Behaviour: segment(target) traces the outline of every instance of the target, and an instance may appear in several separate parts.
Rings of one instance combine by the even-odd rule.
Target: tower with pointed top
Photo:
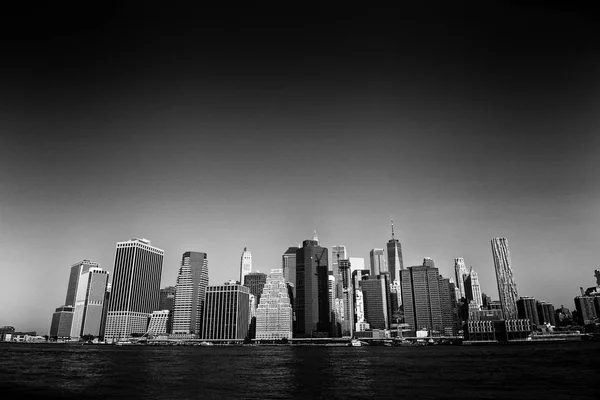
[[[391,231],[392,235],[391,239],[387,242],[387,261],[388,270],[390,274],[391,280],[393,282],[400,279],[400,271],[404,269],[402,251],[401,243],[395,237],[393,219],[392,217],[391,222]]]
[[[455,258],[455,266],[454,264],[456,282],[459,296],[461,298],[466,298],[465,288],[464,286],[464,282],[469,275],[466,268],[464,258],[458,257],[460,258]]]
[[[247,250],[247,247],[244,247],[244,251],[242,252],[240,264],[240,281],[239,279],[240,284],[243,284],[245,275],[249,274],[252,270],[252,260],[250,251]]]

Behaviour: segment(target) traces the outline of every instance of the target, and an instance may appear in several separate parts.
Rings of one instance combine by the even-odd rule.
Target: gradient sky
[[[246,245],[252,253],[254,270],[265,272],[281,266],[281,253],[317,232],[322,246],[346,245],[350,256],[368,258],[370,248],[383,248],[390,237],[389,219],[393,214],[406,265],[419,265],[425,256],[433,257],[443,276],[453,277],[453,259],[462,256],[479,274],[482,291],[498,299],[490,242],[491,237],[507,236],[519,293],[571,308],[580,286],[593,287],[600,233],[600,112],[600,51],[596,23],[589,10],[562,6],[516,5],[509,2],[487,2],[483,5],[410,7],[391,9],[164,9],[106,5],[72,10],[61,6],[7,12],[2,27],[0,81],[0,324],[47,334],[54,309],[64,303],[70,264],[90,258],[112,273],[116,242],[143,236],[165,251],[161,286],[174,285],[182,253],[189,250],[208,252],[210,285],[238,278],[241,252]]]

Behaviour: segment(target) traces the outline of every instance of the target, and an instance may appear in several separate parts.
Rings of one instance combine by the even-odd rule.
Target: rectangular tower
[[[359,284],[363,297],[364,316],[366,321],[372,329],[389,329],[390,299],[388,274],[374,275],[364,277]]]
[[[518,313],[516,303],[519,298],[511,264],[511,261],[506,238],[491,238],[491,243],[497,281],[499,297],[503,312],[503,319],[518,319]]]
[[[202,310],[205,300],[208,283],[208,267],[207,254],[202,252],[186,251],[183,255],[177,278],[172,327],[172,334],[188,334],[197,335],[199,331],[202,318]]]
[[[129,337],[132,333],[141,334],[146,332],[148,320],[153,311],[157,310],[159,304],[160,286],[164,251],[151,245],[150,240],[134,238],[128,241],[117,243],[111,292],[108,308],[105,332],[105,340],[113,341]]]
[[[409,328],[414,334],[418,330],[425,329],[431,331],[443,332],[443,325],[441,299],[439,285],[439,272],[437,268],[428,266],[430,263],[424,260],[424,265],[420,266],[413,266],[401,271],[402,302],[404,306],[405,322],[409,324]]]
[[[296,330],[297,328],[296,336],[301,337],[310,337],[315,335],[322,336],[326,336],[329,331],[329,323],[330,313],[328,291],[328,249],[320,246],[318,240],[304,240],[303,247],[298,249],[296,253],[296,279],[297,287],[296,291],[297,305],[296,315],[297,319]]]
[[[375,248],[370,250],[370,263],[371,275],[375,276],[386,273],[388,272],[388,268],[386,262],[383,249],[379,249]]]
[[[249,331],[250,311],[250,294],[249,289],[245,286],[234,283],[230,283],[218,286],[208,286],[206,294],[205,309],[203,316],[202,328],[200,338],[209,340],[216,339],[224,340],[239,339],[245,339]]]
[[[77,287],[74,312],[71,333],[71,338],[76,339],[85,335],[92,335],[96,337],[100,336],[105,295],[108,282],[108,272],[96,267],[92,267],[81,273]]]

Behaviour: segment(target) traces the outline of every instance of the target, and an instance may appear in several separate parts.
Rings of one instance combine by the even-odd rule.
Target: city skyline
[[[454,258],[463,258],[477,273],[482,292],[498,300],[490,238],[507,237],[518,294],[569,308],[580,286],[590,287],[599,264],[596,252],[600,238],[600,190],[599,83],[600,57],[592,15],[573,8],[493,3],[476,10],[458,5],[360,10],[330,10],[292,15],[281,10],[237,9],[184,9],[99,6],[87,15],[11,19],[20,29],[1,28],[5,60],[0,67],[0,305],[0,324],[47,333],[53,311],[63,304],[70,266],[81,260],[94,260],[114,278],[115,243],[142,236],[164,251],[160,288],[175,285],[183,252],[194,251],[208,254],[210,286],[239,278],[240,254],[245,247],[252,250],[252,270],[264,273],[282,266],[282,253],[318,232],[322,247],[346,246],[348,256],[369,260],[369,249],[386,247],[391,238],[390,217],[394,218],[394,238],[400,241],[404,268],[421,264],[424,257],[432,257],[443,277],[454,277]]]

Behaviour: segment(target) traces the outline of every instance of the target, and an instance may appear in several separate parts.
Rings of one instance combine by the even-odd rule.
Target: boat
[[[202,346],[213,346],[214,344],[210,342],[203,341],[202,343],[201,341],[199,345]]]
[[[352,339],[350,343],[349,342],[349,346],[355,347],[359,347],[364,345],[366,343],[364,343],[357,339]]]

